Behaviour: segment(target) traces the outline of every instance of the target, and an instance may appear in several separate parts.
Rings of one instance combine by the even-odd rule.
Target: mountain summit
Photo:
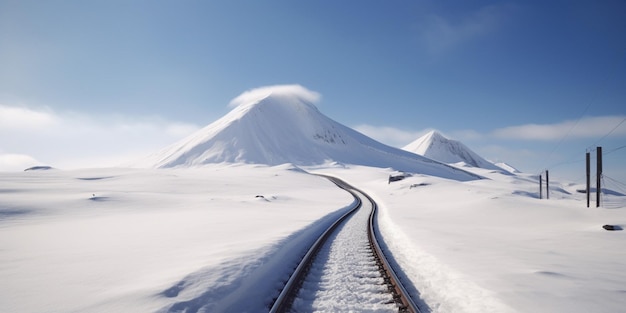
[[[449,139],[436,131],[430,131],[430,132],[407,145],[403,149],[426,157],[441,162],[449,164],[462,162],[466,165],[486,169],[503,171],[503,169],[486,160],[474,152],[462,143],[458,141]]]
[[[198,166],[211,163],[254,163],[272,165],[287,163],[306,166],[335,162],[386,168],[390,167],[397,170],[424,174],[459,180],[473,180],[481,177],[406,151],[385,145],[374,140],[323,115],[313,103],[320,96],[297,85],[260,88],[244,93],[230,103],[236,107],[225,116],[188,137],[149,157],[148,164],[154,167]]]

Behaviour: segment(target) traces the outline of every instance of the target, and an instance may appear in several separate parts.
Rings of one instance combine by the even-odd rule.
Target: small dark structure
[[[623,228],[621,226],[617,225],[610,225],[606,224],[608,225],[603,225],[603,228],[608,231],[612,231],[623,230]]]
[[[403,180],[406,177],[402,175],[397,175],[395,176],[389,175],[388,182],[388,184],[392,182]]]

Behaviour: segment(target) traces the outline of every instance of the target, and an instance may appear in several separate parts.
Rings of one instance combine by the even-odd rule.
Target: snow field
[[[367,228],[369,215],[372,209],[371,203],[364,201],[363,206],[341,225],[320,250],[306,278],[298,295],[294,301],[292,308],[293,312],[397,312],[398,308],[393,301],[392,295],[388,292],[370,247],[367,235]]]
[[[626,197],[605,195],[606,202],[611,204],[611,208],[585,208],[584,194],[574,192],[581,187],[551,182],[551,200],[539,199],[535,179],[523,176],[503,175],[475,168],[476,173],[490,178],[471,182],[459,182],[422,175],[415,175],[398,182],[386,183],[390,170],[354,168],[348,169],[328,169],[319,171],[341,177],[349,183],[373,196],[380,208],[379,215],[380,230],[387,247],[402,270],[402,275],[411,281],[410,292],[420,295],[433,312],[620,312],[626,305],[625,289],[626,279],[626,251],[622,248],[626,243],[626,234],[622,231],[608,232],[601,228],[603,224],[626,225]]]
[[[306,249],[307,245],[353,202],[352,196],[325,179],[305,174],[292,167],[234,166],[217,165],[204,168],[167,170],[99,169],[95,170],[0,173],[0,291],[0,312],[135,312],[174,311],[178,308],[209,310],[213,307],[245,308],[251,311],[263,311],[298,261],[298,251]]]
[[[136,170],[123,169],[53,170],[0,174],[0,291],[0,312],[199,312],[220,311],[265,312],[303,254],[320,233],[353,202],[352,196],[323,178],[306,174],[292,166],[221,165],[187,169]],[[340,177],[373,197],[379,205],[379,228],[388,251],[401,270],[400,277],[415,297],[419,295],[433,312],[620,312],[626,305],[626,249],[626,231],[603,231],[604,223],[626,227],[626,202],[621,195],[605,195],[604,201],[611,207],[585,208],[584,194],[574,192],[581,187],[551,182],[551,200],[537,200],[537,187],[533,177],[504,175],[475,169],[476,173],[490,179],[461,182],[417,174],[388,185],[388,176],[395,170],[339,164],[315,167],[315,171]]]

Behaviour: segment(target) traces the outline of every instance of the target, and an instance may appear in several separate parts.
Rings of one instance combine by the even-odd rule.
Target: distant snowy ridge
[[[515,174],[522,173],[519,170],[511,165],[504,162],[497,162],[499,163],[495,163],[495,165],[511,173]]]
[[[152,167],[162,168],[199,166],[212,163],[251,163],[273,165],[288,163],[305,166],[322,164],[333,162],[386,168],[390,167],[398,170],[436,176],[463,181],[482,178],[476,175],[412,153],[385,145],[370,138],[323,115],[312,102],[316,100],[315,94],[300,86],[291,85],[260,88],[244,93],[233,101],[237,106],[223,117],[188,137],[154,154],[140,163]]]
[[[430,131],[430,132],[407,145],[403,149],[443,163],[452,164],[462,162],[469,166],[493,170],[506,171],[511,172],[505,168],[500,167],[486,160],[474,152],[462,143],[458,141],[449,139],[436,131]]]

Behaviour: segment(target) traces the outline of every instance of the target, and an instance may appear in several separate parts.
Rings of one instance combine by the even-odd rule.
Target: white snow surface
[[[507,171],[510,173],[516,173],[514,174],[522,173],[521,171],[509,164],[504,162],[496,162],[498,163],[493,163],[498,167]]]
[[[266,167],[248,165],[169,170],[104,169],[68,171],[55,170],[11,173],[0,173],[0,308],[0,312],[145,312],[186,310],[191,313],[201,309],[216,312],[261,312],[269,304],[311,241],[352,204],[354,198],[325,179],[306,174],[292,166]]]
[[[491,179],[466,182],[457,182],[426,176],[414,176],[386,185],[386,171],[332,170],[333,174],[341,177],[372,195],[381,207],[379,221],[384,239],[393,255],[394,261],[403,268],[402,276],[410,280],[412,293],[419,294],[434,312],[621,312],[626,305],[626,261],[626,252],[623,248],[626,238],[624,231],[605,231],[601,226],[608,224],[626,227],[626,196],[603,195],[602,208],[586,208],[583,194],[575,192],[575,185],[552,182],[550,200],[538,199],[538,187],[533,177],[507,175],[482,169],[474,169],[480,174]]]
[[[333,162],[386,168],[390,167],[400,171],[421,173],[459,180],[472,180],[480,178],[468,172],[406,151],[385,145],[370,138],[323,115],[312,102],[316,97],[302,87],[275,86],[262,88],[256,92],[246,92],[232,101],[237,106],[225,116],[186,138],[138,162],[140,166],[148,165],[155,168],[190,167],[216,163],[249,163],[275,165],[290,163],[302,166],[318,165]]]
[[[101,169],[0,172],[0,312],[264,312],[306,249],[329,224],[353,204],[352,197],[323,178],[306,174],[294,166],[221,165],[192,168],[158,169]],[[574,192],[581,187],[552,181],[550,200],[539,199],[536,181],[523,175],[504,175],[476,168],[477,174],[491,178],[462,182],[419,174],[388,184],[389,169],[347,165],[330,167],[320,166],[308,170],[337,176],[374,197],[380,206],[379,225],[386,247],[401,268],[400,276],[414,295],[418,294],[433,312],[621,312],[626,305],[626,232],[602,230],[604,223],[626,227],[626,201],[618,193],[603,195],[601,208],[585,208],[584,194]]]
[[[457,164],[461,166],[468,166],[501,171],[507,169],[495,165],[474,152],[465,145],[459,141],[446,138],[440,133],[433,130],[405,146],[403,149],[446,164]]]

